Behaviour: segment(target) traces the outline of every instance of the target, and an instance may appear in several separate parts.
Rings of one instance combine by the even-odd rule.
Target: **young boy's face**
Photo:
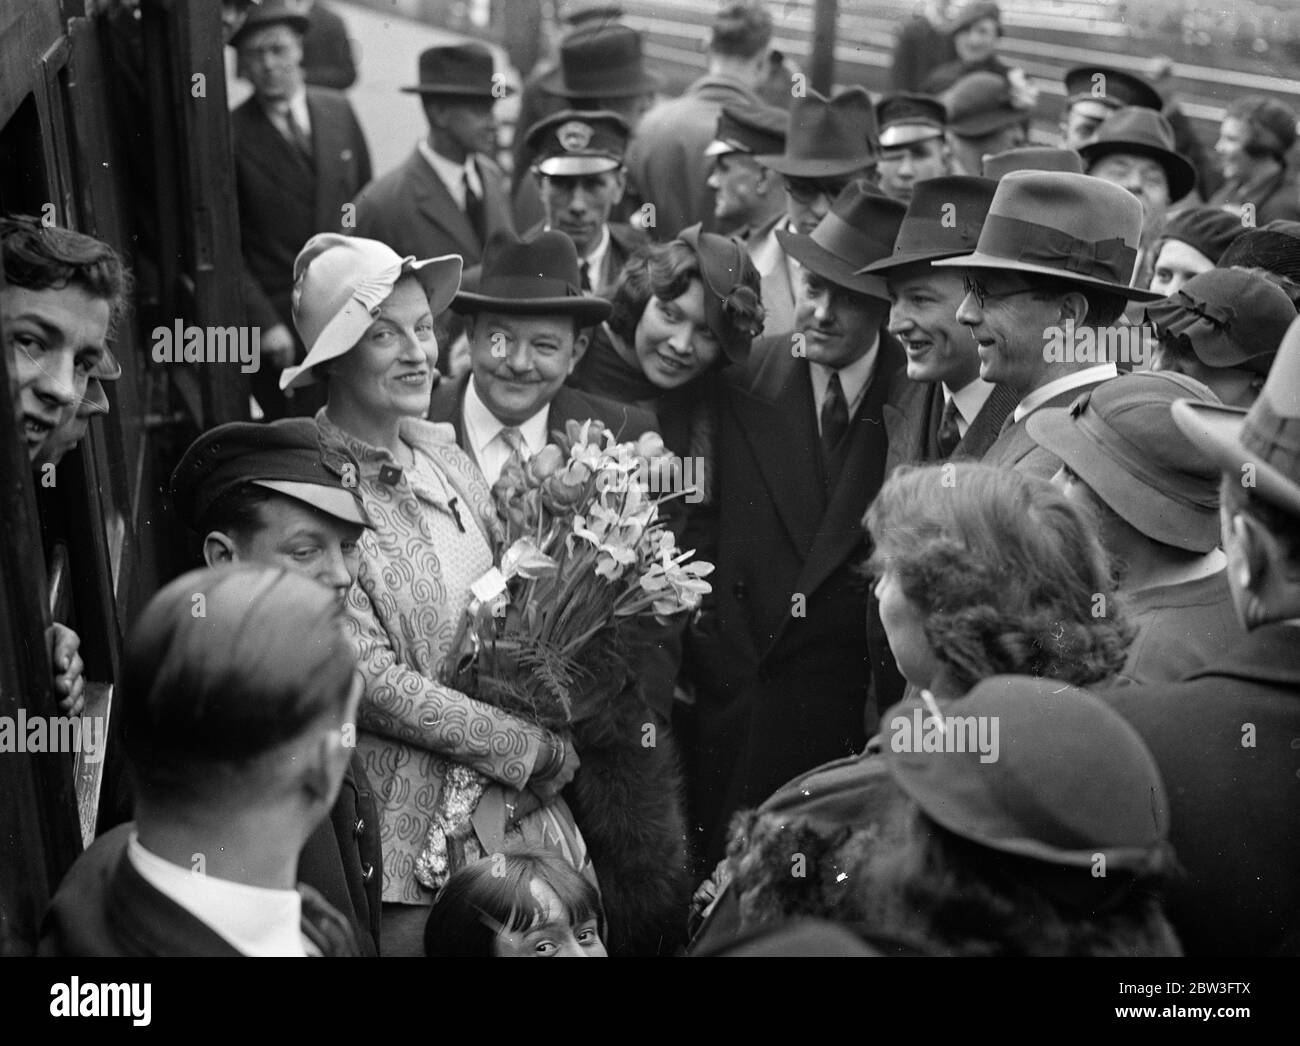
[[[544,916],[527,929],[511,931],[503,927],[498,933],[494,946],[495,957],[607,957],[607,952],[599,934],[595,915],[575,924],[571,922],[553,889],[535,878],[529,887]]]

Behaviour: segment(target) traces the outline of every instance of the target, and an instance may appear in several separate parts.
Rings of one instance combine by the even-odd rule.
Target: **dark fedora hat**
[[[256,31],[272,25],[286,25],[301,36],[306,32],[309,24],[307,16],[299,9],[291,6],[284,0],[264,0],[266,1],[250,8],[243,23],[228,41],[228,45],[237,48],[246,37]]]
[[[450,309],[461,314],[488,311],[510,314],[550,314],[574,316],[583,327],[599,324],[608,317],[612,306],[607,300],[584,295],[580,288],[580,271],[576,248],[569,237],[559,231],[543,231],[530,240],[521,238],[507,230],[497,230],[486,244],[476,292],[460,291],[453,300]]]
[[[1215,461],[1221,471],[1239,481],[1245,477],[1245,466],[1253,465],[1254,493],[1300,523],[1300,319],[1289,328],[1260,395],[1248,411],[1187,401],[1176,402],[1171,409],[1175,423],[1192,442]]]
[[[1158,111],[1141,107],[1131,106],[1117,110],[1098,127],[1095,139],[1078,150],[1090,172],[1103,157],[1115,154],[1136,155],[1155,160],[1164,168],[1169,187],[1170,202],[1176,202],[1189,194],[1196,186],[1196,172],[1191,163],[1175,151],[1173,130],[1164,116]]]
[[[944,94],[949,130],[960,138],[981,138],[1016,124],[1030,122],[1032,111],[1017,104],[1008,80],[995,73],[981,70],[964,75]]]
[[[544,92],[574,100],[620,99],[639,96],[655,91],[660,85],[659,79],[644,68],[641,34],[625,25],[615,23],[579,27],[565,36],[561,42],[558,67],[539,81]]]
[[[1142,78],[1129,72],[1101,65],[1084,65],[1071,68],[1064,75],[1067,109],[1082,101],[1095,101],[1111,109],[1135,106],[1158,111],[1163,110],[1163,100],[1155,88]]]
[[[209,509],[225,494],[248,482],[302,502],[334,518],[368,527],[372,525],[356,490],[345,483],[346,466],[350,464],[353,481],[359,473],[356,462],[342,450],[322,451],[317,423],[307,418],[295,418],[266,423],[233,422],[215,427],[199,436],[188,448],[172,474],[170,485],[173,504],[186,524],[197,531]]]
[[[1082,871],[1071,876],[1078,886],[1105,892],[1114,881],[1088,874],[1101,853],[1108,872],[1155,873],[1168,863],[1169,805],[1157,764],[1137,731],[1102,700],[1062,681],[1045,678],[1001,675],[980,680],[962,699],[944,704],[940,710],[975,724],[987,723],[989,738],[997,727],[998,751],[992,760],[974,744],[930,745],[897,743],[903,721],[931,721],[921,702],[913,699],[896,706],[882,733],[889,737],[882,750],[890,775],[928,818],[964,840],[1001,853]],[[954,739],[960,743],[970,732],[966,729]]]
[[[996,183],[990,179],[965,176],[946,176],[918,182],[901,224],[891,255],[864,267],[864,273],[883,272],[903,266],[966,254],[973,252],[996,190]]]
[[[854,86],[828,98],[811,89],[802,97],[795,99],[790,113],[790,126],[783,153],[757,155],[758,161],[778,173],[792,177],[823,178],[852,174],[874,166],[877,161],[876,147],[877,141],[874,113],[869,94],[864,88]]]
[[[880,194],[862,179],[849,184],[835,200],[830,210],[810,234],[801,234],[782,229],[776,229],[776,237],[786,253],[812,272],[834,283],[857,293],[888,300],[888,290],[883,278],[863,271],[864,267],[889,256],[907,209],[901,202]]]
[[[1218,396],[1201,383],[1180,373],[1141,371],[1121,375],[1080,395],[1069,408],[1038,410],[1028,417],[1027,432],[1039,444],[1061,459],[1114,513],[1146,537],[1171,547],[1204,554],[1219,543],[1219,470],[1212,460],[1176,428],[1169,407],[1180,398],[1206,404],[1219,404]]]
[[[930,95],[900,93],[884,97],[875,107],[875,115],[879,130],[879,143],[882,149],[901,147],[915,142],[942,137],[946,126],[947,116],[944,104]]]
[[[430,95],[497,98],[514,90],[495,79],[493,54],[485,45],[473,41],[458,44],[433,46],[424,50],[419,57],[419,84],[400,88],[403,92]]]
[[[1147,302],[1160,299],[1159,293],[1129,286],[1135,269],[1142,222],[1142,205],[1132,193],[1099,178],[1065,172],[1015,171],[1000,180],[974,254],[965,257],[935,261],[934,266],[1006,270],[1049,276],[1110,291],[1133,300]]]
[[[1082,160],[1078,152],[1072,149],[1032,146],[1011,149],[984,157],[982,165],[983,177],[996,181],[1012,171],[1025,170],[1060,171],[1083,174]]]
[[[1286,292],[1261,274],[1241,269],[1222,269],[1214,268],[1195,276],[1169,297],[1146,307],[1146,319],[1160,333],[1186,338],[1194,355],[1202,364],[1212,368],[1238,367],[1267,376],[1281,343],[1296,316],[1296,310]]]

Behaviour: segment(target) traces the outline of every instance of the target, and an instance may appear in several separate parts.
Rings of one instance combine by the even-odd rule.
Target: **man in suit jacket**
[[[1292,326],[1260,397],[1249,410],[1182,400],[1170,408],[1182,433],[1215,461],[1221,472],[1221,539],[1228,563],[1226,574],[1246,636],[1232,653],[1187,675],[1181,682],[1114,689],[1101,695],[1142,733],[1164,777],[1172,809],[1171,843],[1186,874],[1169,887],[1166,909],[1188,955],[1300,955],[1300,821],[1295,817],[1300,719],[1300,592],[1296,565],[1300,560],[1300,415],[1294,390],[1300,387],[1300,329]]]
[[[892,303],[888,331],[902,343],[907,358],[905,375],[895,381],[883,413],[888,441],[887,473],[900,463],[934,462],[954,458],[979,458],[993,442],[1017,398],[1009,388],[984,381],[979,377],[980,361],[974,343],[954,317],[965,292],[960,274],[931,267],[931,261],[971,254],[997,185],[991,180],[952,175],[918,182],[891,255],[865,269],[886,279]]]
[[[615,112],[564,110],[537,122],[527,133],[528,146],[536,157],[533,168],[546,217],[525,234],[528,239],[545,230],[559,230],[572,240],[578,252],[580,283],[584,293],[608,299],[629,256],[649,240],[644,232],[628,224],[609,220],[625,193],[627,178],[624,157],[630,132],[627,122]]]
[[[419,58],[419,84],[401,90],[420,95],[430,131],[404,163],[377,180],[356,198],[356,235],[384,242],[400,255],[422,258],[460,254],[466,267],[480,263],[485,242],[498,230],[514,231],[502,170],[492,158],[496,150],[495,100],[508,90],[494,78],[492,53],[483,44],[469,43],[427,48]]]
[[[981,460],[990,464],[1012,467],[1050,479],[1061,465],[1057,457],[1035,443],[1026,428],[1026,418],[1042,407],[1068,406],[1079,393],[1117,375],[1116,363],[1108,358],[1116,340],[1114,327],[1128,300],[1153,301],[1153,293],[1130,286],[1142,228],[1142,207],[1131,193],[1100,179],[1069,172],[1018,170],[1000,179],[973,254],[934,261],[935,268],[962,271],[966,292],[955,318],[969,329],[976,342],[982,379],[1011,387],[1019,401]]]
[[[873,106],[865,89],[854,86],[828,99],[813,90],[795,101],[791,111],[789,131],[782,154],[758,154],[758,162],[782,177],[786,200],[784,212],[752,233],[746,247],[761,277],[761,295],[767,316],[764,329],[767,334],[783,334],[795,329],[795,298],[799,287],[798,266],[782,247],[781,235],[810,235],[830,210],[832,203],[850,182],[869,173],[876,163],[875,144],[877,138]]]
[[[267,417],[313,413],[323,402],[318,396],[302,395],[287,400],[278,388],[278,372],[303,354],[292,332],[293,262],[304,242],[317,232],[341,230],[348,202],[371,178],[370,156],[361,128],[347,99],[336,91],[303,85],[301,37],[307,20],[280,2],[255,8],[232,40],[255,92],[232,113],[231,121],[243,257],[251,282],[246,291],[250,312],[259,317],[277,316],[278,324],[261,332],[261,349],[273,366],[263,366],[252,378],[253,394]]]
[[[710,842],[712,860],[721,853],[723,830],[732,811],[759,803],[775,788],[802,770],[860,750],[876,723],[869,701],[871,674],[865,632],[868,586],[857,570],[867,552],[860,520],[884,477],[885,443],[881,414],[903,354],[882,329],[889,308],[884,280],[856,270],[889,254],[905,207],[858,184],[848,187],[810,236],[781,233],[782,244],[802,265],[797,328],[762,340],[745,363],[726,371],[718,466],[720,543],[712,604],[696,634],[698,738],[693,786],[697,827]]]
[[[762,5],[752,2],[730,3],[720,8],[714,18],[707,55],[708,67],[706,74],[691,84],[680,97],[661,102],[644,115],[628,158],[631,173],[645,200],[655,206],[658,238],[670,239],[687,226],[702,222],[705,230],[730,231],[714,225],[714,195],[708,183],[711,161],[706,153],[722,106],[754,107],[762,104],[757,89],[766,77],[772,32],[772,17]]]
[[[252,562],[285,567],[333,589],[342,608],[358,571],[357,543],[370,521],[355,491],[344,487],[343,470],[356,462],[321,460],[318,429],[312,419],[295,418],[269,423],[228,423],[205,432],[188,449],[173,473],[171,488],[172,503],[187,526],[202,538],[202,555],[207,566]],[[381,898],[380,815],[361,759],[354,748],[340,791],[329,815],[308,838],[299,859],[299,879],[316,890],[349,921],[363,956],[379,955]]]
[[[298,860],[304,843],[334,803],[350,757],[361,686],[341,622],[342,609],[331,589],[283,568],[238,564],[191,572],[169,584],[146,606],[126,648],[123,739],[136,788],[135,821],[101,837],[75,862],[47,912],[40,951],[50,955],[234,955],[298,957],[357,953],[347,922],[312,891],[297,891]]]

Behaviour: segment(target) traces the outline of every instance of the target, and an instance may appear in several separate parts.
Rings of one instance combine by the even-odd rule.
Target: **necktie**
[[[521,464],[524,458],[525,442],[519,427],[508,426],[501,430],[498,437],[510,450],[510,459],[518,458]]]
[[[289,136],[291,141],[309,164],[314,167],[314,156],[310,138],[295,116],[292,107],[288,107],[282,113],[289,132]]]
[[[484,216],[482,200],[475,194],[470,185],[467,168],[463,176],[463,182],[465,197],[465,211],[469,222],[479,239],[480,243],[485,242]]]
[[[581,289],[585,294],[590,294],[593,289],[590,280],[590,267],[588,261],[584,259],[580,263],[580,283]]]
[[[944,459],[949,458],[960,441],[960,433],[958,425],[958,413],[954,397],[949,397],[945,404],[937,434],[937,444],[939,457]]]
[[[832,453],[842,440],[848,428],[849,421],[847,403],[843,392],[838,370],[831,374],[820,415],[821,431],[823,446],[829,459]]]

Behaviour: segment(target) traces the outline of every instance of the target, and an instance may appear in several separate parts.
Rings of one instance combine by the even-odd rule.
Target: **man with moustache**
[[[888,332],[900,341],[906,354],[905,376],[896,377],[883,413],[888,441],[887,474],[898,464],[981,457],[995,439],[1018,398],[1012,390],[980,379],[980,361],[974,342],[955,316],[965,292],[959,273],[932,267],[930,262],[972,253],[997,185],[991,179],[951,176],[920,182],[904,217],[892,255],[863,269],[885,278],[891,303]]]
[[[1011,387],[1019,401],[982,459],[985,463],[1020,469],[1050,479],[1061,465],[1058,458],[1036,444],[1026,429],[1026,418],[1042,407],[1068,406],[1080,393],[1118,374],[1116,366],[1096,345],[1107,343],[1107,331],[1119,320],[1128,301],[1156,301],[1153,293],[1130,286],[1142,229],[1142,208],[1134,196],[1117,186],[1087,175],[1050,171],[1015,171],[1000,179],[973,254],[934,262],[935,267],[961,271],[966,291],[955,317],[968,328],[978,345],[981,379]]]
[[[855,571],[865,552],[858,520],[883,480],[886,451],[882,413],[903,354],[883,329],[889,308],[885,282],[860,269],[889,255],[906,208],[859,182],[848,186],[809,235],[778,230],[782,248],[801,264],[796,326],[757,342],[747,361],[726,371],[718,466],[719,532],[732,539],[721,543],[713,582],[714,600],[692,640],[698,644],[696,683],[699,732],[695,756],[696,824],[714,861],[721,853],[724,831],[731,812],[757,803],[799,771],[859,750],[874,728],[873,670],[862,625],[867,613],[867,589]]]
[[[789,112],[770,106],[743,108],[723,105],[713,139],[704,152],[712,164],[707,182],[714,191],[714,220],[716,227],[741,240],[748,241],[761,229],[774,223],[785,208],[783,188],[776,175],[757,161],[756,154],[775,154],[783,151],[789,124]]]
[[[828,98],[811,89],[792,106],[785,148],[780,154],[760,154],[756,158],[760,164],[781,177],[785,194],[785,212],[750,236],[747,249],[761,277],[761,297],[767,316],[764,331],[782,334],[794,328],[796,292],[799,286],[799,264],[788,255],[778,234],[808,236],[829,213],[833,202],[853,180],[871,174],[877,163],[877,138],[874,113],[867,91],[854,86]]]
[[[323,459],[314,421],[294,418],[265,424],[229,423],[207,431],[190,446],[172,474],[172,502],[188,527],[202,538],[202,556],[208,567],[248,563],[283,568],[319,583],[332,591],[341,611],[359,568],[358,541],[370,522],[355,489],[358,466],[352,459]],[[380,942],[380,875],[379,814],[364,767],[354,748],[330,813],[307,839],[299,857],[298,878],[314,888],[351,923],[362,955],[377,956]]]

